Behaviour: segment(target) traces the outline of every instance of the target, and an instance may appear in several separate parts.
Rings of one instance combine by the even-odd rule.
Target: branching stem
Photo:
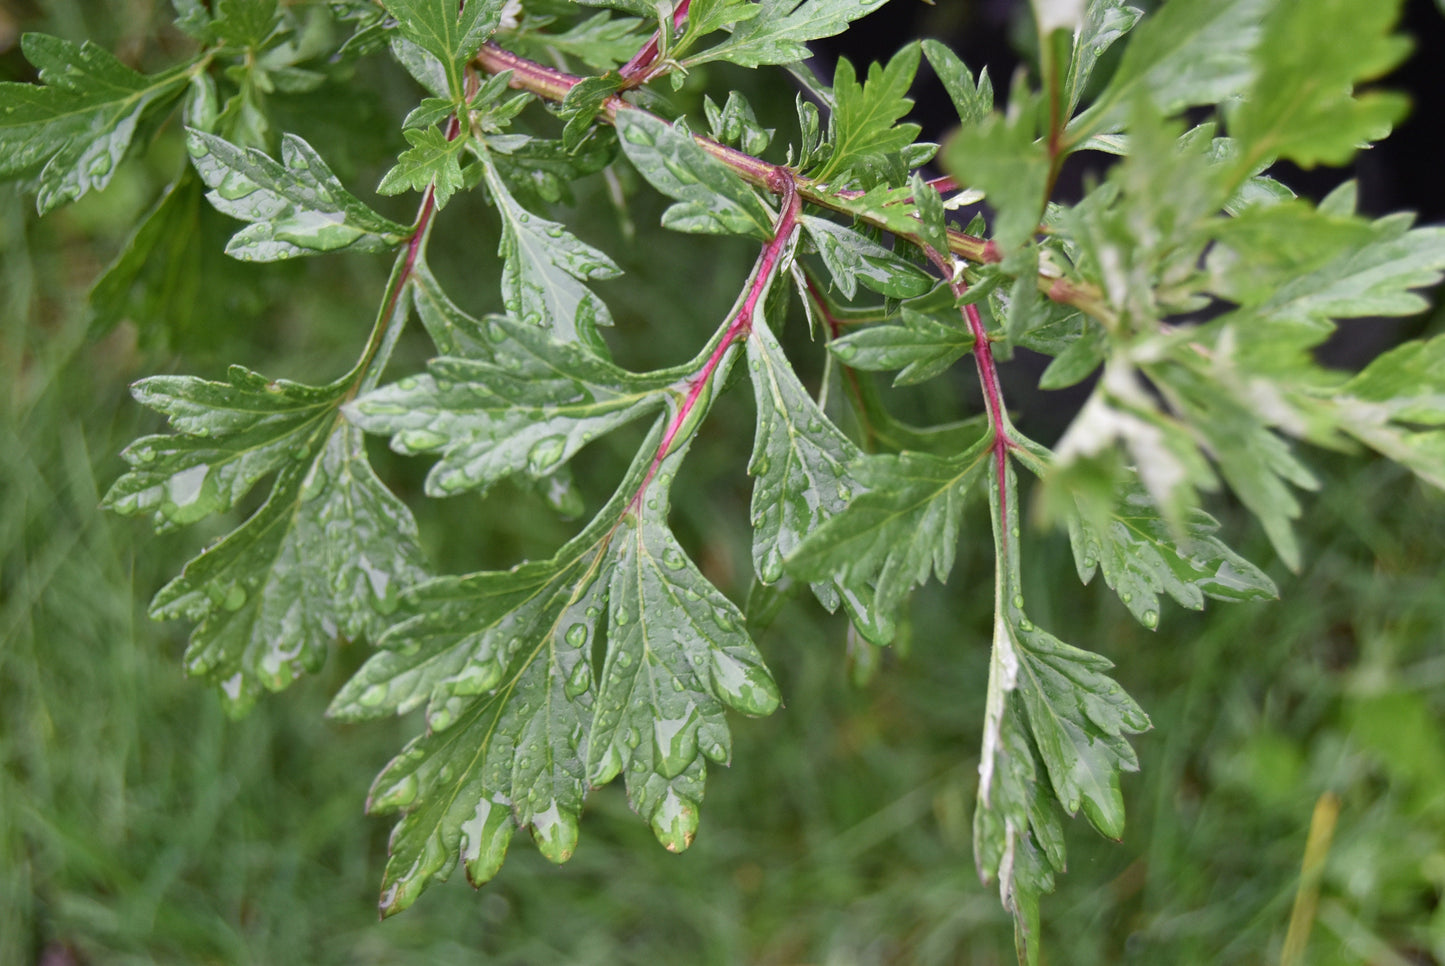
[[[479,51],[475,61],[479,68],[490,74],[512,71],[510,86],[533,93],[547,100],[560,103],[581,78],[543,65],[488,42]],[[775,178],[777,166],[701,135],[693,135],[698,144],[753,186],[781,194]],[[890,230],[882,220],[867,213],[855,213],[839,202],[861,197],[861,192],[831,189],[825,184],[793,175],[791,184],[803,202],[847,214],[886,230]],[[1072,305],[1092,314],[1100,312],[1101,295],[1089,286],[1058,278],[1040,276],[1039,287],[1049,299]],[[950,228],[947,233],[949,250],[973,262],[986,264],[1000,261],[1002,256],[994,242]],[[619,111],[642,109],[615,95],[605,99],[600,108],[600,117],[609,123],[614,122]],[[949,180],[944,185],[958,186]]]
[[[756,262],[744,300],[706,362],[688,382],[686,395],[671,419],[649,469],[632,502],[632,509],[636,508],[658,468],[677,443],[684,427],[688,425],[700,400],[708,389],[720,364],[731,347],[750,332],[759,303],[777,272],[783,255],[796,228],[801,208],[801,200],[794,184],[794,176],[786,168],[774,167],[773,177],[783,201],[770,241],[764,246]]]
[[[650,80],[653,75],[651,69],[659,57],[662,34],[660,29],[648,41],[619,71],[624,80],[622,89],[627,90],[640,86]],[[674,36],[686,21],[691,0],[679,0],[672,16]]]

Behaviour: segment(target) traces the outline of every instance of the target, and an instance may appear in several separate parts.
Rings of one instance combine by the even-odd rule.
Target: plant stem
[[[1003,398],[990,338],[975,304],[969,302],[961,308],[975,341],[973,353],[983,393],[987,417],[993,437],[991,446],[998,483],[998,496],[1001,516],[1006,519],[1008,508],[1008,493],[1005,484],[1007,464],[1010,451],[1019,447],[1010,432],[1011,428]],[[944,275],[957,300],[964,298],[968,290],[967,283],[958,267],[932,247],[924,246],[924,250],[929,259]],[[1006,529],[1001,532],[1004,543],[999,549],[1005,551],[1008,533]]]
[[[510,86],[533,93],[550,101],[561,102],[581,78],[542,65],[488,42],[480,50],[474,63],[489,74],[512,70]],[[693,135],[698,144],[750,184],[777,194],[781,193],[775,176],[778,166],[700,135]],[[789,182],[803,202],[851,215],[890,232],[883,220],[866,213],[855,213],[839,202],[861,196],[862,192],[829,190],[825,184],[794,175]],[[1059,278],[1040,276],[1039,287],[1047,297],[1057,302],[1073,305],[1092,315],[1103,312],[1101,295],[1090,287]],[[949,250],[975,263],[996,263],[1002,256],[992,241],[949,228],[947,235]],[[601,119],[613,123],[619,111],[642,109],[613,94],[599,108]],[[921,245],[919,238],[909,235],[908,240]]]
[[[399,260],[388,284],[382,308],[357,368],[359,376],[345,397],[347,402],[360,392],[374,387],[380,376],[380,367],[373,366],[384,345],[395,338],[394,325],[396,311],[402,293],[413,275],[436,211],[435,184],[430,184],[426,189],[404,253]],[[461,127],[459,119],[454,114],[448,121],[445,133],[448,141],[454,140],[460,135]]]
[[[650,71],[659,56],[662,31],[658,30],[649,40],[619,71],[624,80],[622,90],[634,89],[650,80],[654,76]],[[686,21],[687,15],[691,0],[679,0],[672,16],[674,36]]]
[[[631,504],[636,508],[661,463],[671,451],[729,349],[738,341],[750,333],[758,304],[777,271],[782,256],[797,226],[797,220],[801,210],[801,200],[794,186],[792,174],[779,167],[774,175],[784,200],[770,241],[764,246],[755,264],[747,292],[742,304],[702,368],[689,380],[685,397],[672,417],[647,473]]]

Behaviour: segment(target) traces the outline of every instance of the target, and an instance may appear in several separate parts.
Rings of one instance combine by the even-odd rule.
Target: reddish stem
[[[637,87],[651,79],[649,71],[659,56],[662,31],[658,30],[648,41],[619,71],[624,81],[621,89],[626,90]],[[686,21],[691,0],[680,0],[673,12],[673,31],[675,36]]]
[[[729,348],[750,333],[758,303],[777,269],[779,261],[794,231],[801,208],[801,202],[794,186],[791,172],[778,167],[774,172],[783,196],[783,205],[774,227],[772,239],[763,247],[756,263],[748,291],[740,308],[729,324],[723,336],[699,372],[689,381],[687,394],[668,426],[647,473],[629,508],[636,510],[659,466],[669,453]]]
[[[363,354],[363,363],[360,368],[361,375],[350,391],[353,395],[361,385],[364,374],[384,342],[387,331],[391,325],[401,294],[412,276],[430,223],[436,213],[435,187],[432,183],[425,191],[412,232],[407,243],[406,256],[402,266],[390,286],[380,319]],[[448,141],[454,140],[460,135],[461,127],[458,117],[454,115],[448,121],[445,133]]]
[[[528,91],[553,102],[561,102],[582,78],[539,64],[487,41],[478,53],[474,62],[490,75],[512,70],[511,87]],[[709,153],[755,187],[780,193],[775,177],[776,166],[746,153],[700,135],[694,135],[695,141]],[[848,200],[863,196],[863,192],[826,190],[818,184],[794,176],[790,181],[805,202],[829,209],[840,211],[886,228],[866,213],[857,215],[838,204],[839,199]],[[972,261],[988,263],[1000,261],[1001,256],[993,242],[950,228],[947,232],[949,249]],[[643,110],[614,94],[601,103],[600,114],[608,123],[614,122],[618,113],[624,110]],[[1083,302],[1090,296],[1074,287],[1064,289],[1056,286],[1054,292],[1061,297],[1067,296],[1071,304]]]
[[[976,305],[969,302],[963,306],[963,314],[975,341],[973,353],[983,392],[987,416],[993,436],[992,449],[997,475],[1001,519],[1007,520],[1007,491],[1004,484],[1009,450],[1018,447],[1009,434],[1009,424],[989,336]],[[930,260],[945,276],[956,298],[962,299],[968,291],[967,282],[951,262],[930,246],[925,246],[924,250]],[[1006,531],[1001,534],[1006,549],[1008,535]]]

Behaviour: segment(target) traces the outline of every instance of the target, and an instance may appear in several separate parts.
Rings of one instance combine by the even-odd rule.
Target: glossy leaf
[[[966,126],[979,122],[990,114],[994,107],[993,87],[986,68],[980,71],[976,79],[956,53],[938,41],[930,39],[922,41],[921,48],[948,94],[961,123]]]
[[[910,385],[930,379],[944,371],[973,348],[974,342],[971,334],[957,327],[944,325],[925,318],[921,318],[906,325],[888,325],[867,327],[830,343],[830,350],[846,364],[855,368],[870,371],[901,370],[895,380],[895,385]]]
[[[411,147],[398,156],[398,163],[389,170],[377,187],[377,194],[394,195],[410,190],[420,192],[433,185],[436,205],[441,208],[464,185],[461,161],[465,148],[465,139],[449,139],[443,131],[436,127],[406,129],[403,133]]]
[[[141,74],[124,65],[109,52],[89,42],[79,45],[43,34],[27,34],[20,40],[23,53],[38,70],[40,84],[0,83],[0,179],[33,178],[37,192],[37,209],[42,213],[107,186],[129,148],[138,126],[146,116],[165,108],[183,92],[190,79],[193,65],[182,65],[154,75]]]
[[[525,473],[539,479],[558,469],[589,441],[658,408],[675,373],[641,376],[628,373],[575,344],[555,341],[544,330],[504,317],[495,317],[486,322],[495,357],[490,359],[441,358],[430,362],[427,373],[369,392],[347,407],[348,417],[369,432],[392,435],[392,448],[401,453],[441,453],[441,458],[428,476],[427,491],[435,496],[447,495],[473,488],[485,489],[508,474]]]
[[[235,234],[226,248],[229,255],[246,261],[269,261],[341,250],[373,252],[391,250],[407,238],[410,230],[375,213],[342,186],[316,151],[299,137],[287,134],[283,139],[280,163],[255,149],[242,149],[220,137],[190,129],[187,143],[193,166],[211,190],[206,196],[219,211],[252,224]]]
[[[157,619],[183,618],[197,623],[184,659],[187,672],[217,684],[232,712],[245,712],[264,688],[281,691],[303,672],[317,670],[336,637],[377,639],[397,605],[399,589],[423,576],[415,526],[409,510],[379,482],[366,460],[360,432],[341,426],[325,437],[313,458],[294,461],[282,469],[266,503],[239,528],[189,562],[181,574],[156,593],[150,612]]]
[[[463,100],[465,93],[463,67],[500,23],[504,0],[471,0],[463,5],[450,0],[384,0],[383,5],[396,20],[398,32],[425,50],[442,64],[453,100]]]
[[[597,786],[622,773],[632,808],[650,823],[660,843],[677,853],[690,846],[697,824],[707,760],[727,765],[731,756],[731,739],[723,713],[725,705],[749,715],[769,715],[780,703],[778,688],[744,629],[744,615],[703,577],[666,525],[668,485],[677,460],[664,460],[642,503],[625,517],[616,537],[608,598],[608,654],[597,683],[595,726],[588,740],[588,777]]]
[[[572,235],[559,223],[546,220],[523,209],[506,189],[492,164],[484,162],[486,181],[503,220],[503,234],[497,253],[503,258],[502,293],[507,310],[523,322],[545,328],[561,341],[580,342],[601,354],[606,352],[595,327],[612,323],[604,303],[583,282],[618,277],[622,272],[608,256]]]
[[[1136,703],[1106,673],[1113,665],[1099,655],[1070,646],[1032,623],[1023,607],[1017,483],[1009,461],[1001,474],[994,465],[989,467],[990,497],[996,553],[995,617],[975,823],[975,853],[984,881],[998,879],[1004,904],[1015,916],[1021,959],[1037,960],[1038,896],[1052,887],[1052,871],[1064,870],[1064,842],[1054,808],[1073,815],[1081,809],[1101,834],[1117,839],[1123,836],[1124,810],[1119,774],[1139,767],[1126,736],[1147,730],[1151,723]],[[1040,794],[1046,777],[1052,796]]]
[[[1137,620],[1152,630],[1160,621],[1159,594],[1166,593],[1184,608],[1203,609],[1205,597],[1230,601],[1270,599],[1278,596],[1276,586],[1265,574],[1215,537],[1219,523],[1199,509],[1190,514],[1181,538],[1172,531],[1141,486],[1134,482],[1124,487],[1112,515],[1097,522],[1082,512],[1068,518],[1069,533],[1080,580],[1087,584],[1098,570]]]
[[[783,576],[784,561],[814,531],[841,512],[863,487],[848,468],[862,453],[833,423],[802,386],[778,343],[764,323],[757,320],[747,343],[750,371],[756,404],[757,423],[749,471],[755,478],[751,507],[754,572],[763,584],[773,584]],[[826,577],[814,580],[813,591],[829,610],[837,608],[842,588]]]
[[[887,643],[892,636],[896,612],[910,590],[933,575],[946,580],[954,562],[964,504],[983,471],[989,449],[986,438],[955,458],[941,458],[918,453],[866,457],[850,469],[866,491],[852,500],[847,509],[813,531],[786,561],[789,572],[811,581],[833,580],[847,588],[843,599],[861,632],[875,643]]]
[[[278,469],[303,464],[314,456],[331,429],[345,384],[316,388],[284,380],[272,380],[240,367],[232,367],[227,382],[212,382],[192,377],[156,376],[136,382],[131,391],[138,402],[167,416],[174,434],[146,436],[134,442],[123,454],[131,469],[115,483],[105,497],[105,506],[123,514],[151,513],[157,530],[166,530],[232,507],[262,478]]]
[[[686,60],[688,66],[721,59],[745,67],[756,67],[767,64],[784,64],[805,60],[811,55],[805,43],[840,33],[853,21],[882,6],[887,0],[760,0],[758,13],[735,27],[729,39]]]
[[[676,231],[751,235],[760,238],[770,237],[772,216],[738,175],[709,155],[687,132],[642,112],[622,111],[617,119],[620,142],[627,157],[654,188],[679,201],[664,213],[663,225]]]
[[[896,298],[906,298],[921,295],[932,287],[934,279],[915,265],[856,231],[824,218],[804,214],[800,222],[817,249],[835,284],[845,297],[851,299],[856,295],[858,282],[879,293]]]
[[[823,166],[811,174],[821,181],[846,180],[850,171],[880,155],[897,154],[913,144],[921,129],[918,124],[898,123],[912,109],[913,101],[906,96],[918,68],[921,54],[919,45],[907,45],[892,57],[886,67],[875,63],[869,67],[866,83],[860,84],[851,63],[845,58],[840,58],[835,69],[833,90],[834,100],[829,122],[831,153]]]

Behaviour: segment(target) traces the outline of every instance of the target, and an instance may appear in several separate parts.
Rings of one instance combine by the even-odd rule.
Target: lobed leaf
[[[616,121],[622,148],[639,173],[658,190],[679,202],[664,212],[663,225],[676,231],[749,235],[765,239],[771,236],[773,216],[747,185],[728,167],[710,156],[687,131],[641,111],[620,111]]]
[[[955,326],[944,325],[922,317],[903,325],[884,325],[868,327],[831,342],[829,348],[845,364],[864,371],[901,370],[893,382],[899,386],[919,383],[940,374],[973,348],[974,342],[971,334]]]
[[[872,290],[893,298],[907,298],[924,294],[933,286],[934,279],[917,266],[856,231],[824,218],[804,214],[799,220],[822,258],[834,283],[847,299],[854,298],[859,281]]]
[[[216,683],[232,713],[247,711],[262,689],[283,690],[301,673],[317,669],[336,637],[377,639],[397,605],[399,588],[423,577],[416,527],[409,510],[381,484],[366,461],[361,433],[341,426],[324,437],[315,456],[283,467],[265,504],[238,529],[188,562],[181,574],[155,594],[150,613],[156,619],[184,618],[197,623],[185,655],[186,672]]]
[[[870,65],[866,83],[858,84],[852,64],[845,58],[839,58],[835,70],[833,90],[834,99],[829,122],[831,153],[821,168],[811,174],[816,180],[849,182],[849,173],[881,156],[895,155],[912,146],[921,130],[918,124],[897,124],[912,109],[913,101],[906,96],[919,66],[921,54],[919,44],[909,44],[896,53],[885,67],[875,63]]]
[[[756,403],[757,421],[749,473],[755,477],[751,508],[754,571],[761,583],[771,586],[783,576],[785,559],[814,531],[841,512],[863,487],[848,469],[862,454],[822,411],[797,378],[781,348],[761,318],[755,322],[747,344],[750,371]],[[828,610],[835,610],[846,588],[826,576],[813,581],[813,591]]]
[[[233,507],[261,478],[276,470],[301,464],[313,457],[330,430],[346,384],[316,388],[284,380],[272,380],[235,365],[224,384],[191,377],[160,376],[143,379],[131,388],[136,401],[166,415],[175,434],[145,436],[131,444],[122,454],[131,469],[112,485],[102,505],[125,515],[152,513],[156,530],[164,531]]]
[[[1017,484],[1010,461],[1001,472],[990,466],[990,497],[996,554],[995,619],[974,831],[976,860],[983,880],[998,880],[1004,905],[1015,917],[1021,961],[1037,962],[1038,899],[1053,886],[1053,873],[1065,869],[1065,848],[1057,808],[1072,816],[1081,809],[1101,834],[1117,839],[1123,836],[1124,811],[1119,772],[1137,770],[1137,758],[1125,737],[1149,729],[1150,721],[1139,707],[1105,672],[1113,666],[1104,657],[1067,645],[1028,619],[1022,594]],[[1052,795],[1043,794],[1045,776]]]
[[[482,163],[486,182],[502,217],[503,229],[498,254],[503,258],[502,295],[507,311],[527,324],[543,327],[561,341],[582,343],[601,356],[607,351],[595,327],[612,323],[606,305],[582,282],[619,277],[621,271],[607,255],[572,235],[559,223],[546,220],[523,209],[510,194],[490,160]]]
[[[805,43],[840,33],[852,22],[881,7],[887,0],[759,0],[757,14],[736,24],[729,39],[684,61],[685,67],[721,60],[747,67],[756,67],[768,64],[788,64],[808,59],[811,55]]]
[[[375,813],[404,810],[393,833],[381,907],[386,916],[407,907],[430,882],[446,878],[460,858],[475,885],[496,873],[515,827],[531,826],[539,847],[551,861],[564,862],[576,847],[578,817],[588,788],[624,774],[629,799],[669,850],[686,849],[696,828],[707,758],[727,762],[731,741],[721,710],[725,704],[751,714],[767,714],[778,705],[778,690],[743,628],[743,614],[704,579],[666,526],[669,489],[693,430],[662,456],[663,424],[656,424],[615,495],[586,528],[551,559],[505,572],[441,578],[418,585],[405,596],[406,616],[382,640],[383,647],[339,693],[329,713],[346,719],[403,712],[427,701],[428,734],[416,739],[377,777],[367,808]],[[607,613],[606,655],[599,675],[591,661]],[[726,362],[709,377],[725,378]]]
[[[1316,0],[1308,4],[1278,3],[1269,11],[1258,46],[1253,51],[1253,82],[1240,100],[1224,109],[1231,135],[1240,143],[1243,168],[1270,159],[1289,159],[1306,168],[1318,164],[1342,165],[1348,161],[1362,144],[1383,138],[1408,110],[1408,101],[1402,94],[1376,91],[1355,96],[1354,86],[1379,78],[1403,60],[1411,47],[1407,38],[1389,35],[1400,12],[1400,0],[1381,0],[1364,4],[1350,0]]]
[[[1124,486],[1111,516],[1097,521],[1082,509],[1068,518],[1069,535],[1080,580],[1087,584],[1098,570],[1137,620],[1153,630],[1159,624],[1159,593],[1166,593],[1184,608],[1203,609],[1205,597],[1231,601],[1270,599],[1279,596],[1272,580],[1216,537],[1218,522],[1201,510],[1191,511],[1181,533],[1173,532],[1143,488],[1135,481]]]
[[[416,44],[440,62],[444,69],[450,94],[454,102],[465,99],[464,67],[481,45],[499,27],[504,0],[470,0],[462,5],[450,0],[383,0],[383,6],[395,18],[397,31],[408,40]]]
[[[485,489],[503,477],[522,472],[539,479],[557,471],[587,442],[658,408],[677,375],[671,371],[639,376],[626,372],[574,343],[559,342],[543,330],[506,317],[492,317],[486,324],[493,357],[488,359],[439,358],[429,363],[428,372],[367,393],[346,407],[348,418],[369,432],[392,435],[392,449],[407,454],[440,452],[441,457],[427,478],[427,493],[439,497],[474,488]]]
[[[845,589],[842,598],[860,632],[874,643],[887,643],[893,635],[895,613],[908,592],[934,574],[945,580],[953,565],[964,503],[983,469],[992,439],[987,435],[954,458],[907,452],[894,456],[867,456],[849,468],[853,476],[866,491],[855,497],[845,510],[818,526],[786,560],[787,569],[799,577],[815,582],[831,580]]]
[[[193,129],[187,132],[187,144],[193,167],[211,190],[206,196],[219,211],[251,224],[234,235],[226,248],[228,254],[245,261],[270,261],[345,249],[360,252],[389,251],[405,241],[411,230],[376,213],[345,189],[315,150],[297,135],[284,135],[280,163],[258,150],[241,148],[220,137]]]
[[[79,45],[54,37],[31,33],[20,38],[23,54],[38,70],[40,84],[0,83],[0,179],[33,178],[37,191],[37,210],[42,214],[108,185],[143,119],[169,106],[184,91],[197,64],[184,64],[153,75],[145,75],[128,68],[107,51],[89,42]]]

